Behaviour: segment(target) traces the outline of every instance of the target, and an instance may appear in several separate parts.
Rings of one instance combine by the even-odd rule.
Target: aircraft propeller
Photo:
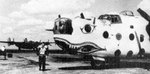
[[[148,21],[150,22],[150,17],[146,12],[139,8],[137,11],[141,14],[140,15]]]
[[[137,11],[139,12],[141,16],[147,20],[149,22],[147,26],[146,25],[146,30],[150,38],[150,17],[146,12],[139,8]]]

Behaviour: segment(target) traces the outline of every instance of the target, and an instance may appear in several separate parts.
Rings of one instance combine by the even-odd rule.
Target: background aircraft
[[[8,38],[8,41],[0,41],[0,43],[8,43],[8,46],[13,45],[17,46],[20,51],[22,49],[20,48],[25,49],[31,49],[35,50],[40,44],[44,43],[46,45],[50,45],[54,43],[56,42],[49,42],[49,39],[47,42],[43,42],[39,41],[40,42],[36,41],[32,41],[30,40],[29,42],[27,38],[25,38],[23,42],[17,42],[13,40],[15,39],[11,40],[11,38]]]

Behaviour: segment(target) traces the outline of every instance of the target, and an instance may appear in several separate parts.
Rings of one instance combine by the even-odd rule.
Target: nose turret
[[[72,25],[72,20],[68,18],[62,18],[60,17],[55,20],[55,21],[53,30],[54,34],[72,34],[73,30]]]

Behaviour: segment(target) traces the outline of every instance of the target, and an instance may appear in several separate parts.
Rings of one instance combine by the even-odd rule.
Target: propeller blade
[[[95,24],[96,20],[96,18],[94,16],[93,24]]]
[[[139,8],[137,11],[141,14],[140,15],[148,21],[150,21],[150,17],[146,12]]]
[[[11,44],[9,42],[11,42],[11,38],[9,37],[7,41],[8,41],[8,45],[9,47]]]

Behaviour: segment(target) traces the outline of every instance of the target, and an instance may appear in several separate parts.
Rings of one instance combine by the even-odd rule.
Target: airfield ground
[[[150,70],[149,72],[150,66],[150,59],[140,60],[135,59],[133,60],[121,60],[120,67],[121,68],[117,68],[109,66],[93,68],[90,66],[90,62],[88,61],[86,61],[81,58],[77,56],[73,56],[68,54],[62,53],[57,53],[53,51],[54,52],[51,52],[47,58],[46,65],[46,71],[42,72],[43,71],[39,71],[38,62],[38,57],[35,53],[31,52],[25,53],[22,52],[18,53],[13,53],[13,57],[11,58],[7,58],[7,60],[3,60],[3,56],[0,56],[0,74],[150,74]]]

